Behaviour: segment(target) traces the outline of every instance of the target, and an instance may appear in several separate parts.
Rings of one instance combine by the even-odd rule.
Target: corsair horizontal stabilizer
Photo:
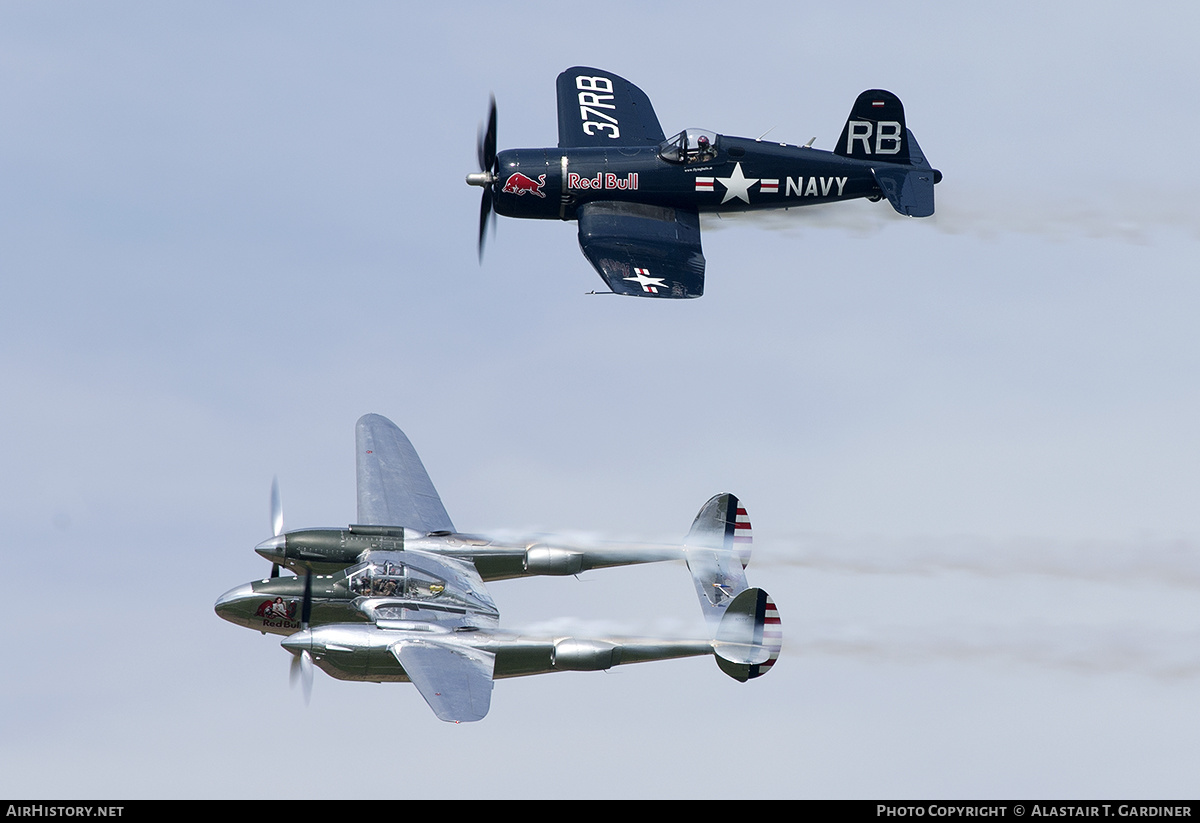
[[[880,163],[872,168],[872,172],[885,197],[897,212],[912,217],[926,217],[934,214],[934,185],[940,178],[941,174],[931,168],[910,131],[906,132],[911,161],[910,165],[896,165],[889,163]]]
[[[773,666],[781,650],[782,639],[781,622],[774,602],[765,591],[751,587],[732,599],[721,618],[713,644],[714,653],[721,671],[741,682],[762,676]]]

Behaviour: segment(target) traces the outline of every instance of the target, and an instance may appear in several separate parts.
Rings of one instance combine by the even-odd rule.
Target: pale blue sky
[[[0,9],[0,275],[0,513],[11,579],[0,612],[11,648],[0,692],[0,794],[31,797],[558,796],[930,797],[1193,796],[1197,769],[1200,434],[1196,166],[1190,160],[1200,118],[1190,100],[1200,11],[1181,2],[1133,12],[1126,4],[867,4],[809,9],[794,4],[688,5],[445,4],[417,10],[390,3],[5,3]],[[487,720],[458,728],[437,722],[413,688],[316,680],[311,707],[290,690],[279,642],[223,623],[211,610],[218,594],[267,571],[251,547],[268,535],[267,489],[279,475],[289,527],[347,524],[354,516],[353,424],[366,411],[390,416],[411,436],[459,529],[571,530],[613,538],[679,539],[709,495],[732,490],[748,504],[757,544],[748,577],[774,595],[785,623],[785,652],[771,675],[743,686],[700,659],[499,682]],[[706,297],[679,304],[583,295],[603,285],[578,250],[574,224],[501,219],[481,267],[474,256],[479,192],[464,185],[489,92],[497,94],[501,148],[555,144],[555,76],[577,63],[615,70],[647,91],[667,133],[689,126],[831,148],[857,93],[876,86],[896,91],[930,161],[945,174],[932,220],[901,220],[882,202],[705,222]],[[504,624],[691,631],[701,626],[686,570],[671,566],[491,585]],[[317,751],[320,779],[303,776]]]

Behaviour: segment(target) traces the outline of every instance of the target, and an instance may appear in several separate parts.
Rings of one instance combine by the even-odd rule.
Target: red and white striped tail
[[[781,622],[777,608],[772,598],[766,594],[763,618],[762,643],[770,652],[770,657],[766,662],[759,665],[756,672],[752,672],[751,677],[756,677],[766,673],[774,664],[778,658],[782,647],[782,629]]]
[[[752,532],[751,523],[745,508],[738,503],[734,522],[733,549],[738,555],[743,569],[747,567],[751,557],[752,541]]]
[[[728,675],[741,682],[763,676],[772,668],[779,657],[782,647],[782,628],[779,614],[774,602],[763,589],[748,588],[729,602],[714,635],[714,652],[718,666]]]

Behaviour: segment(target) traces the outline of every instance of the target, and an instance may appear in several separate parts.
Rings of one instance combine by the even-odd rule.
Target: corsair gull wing
[[[664,133],[647,95],[632,83],[610,72],[588,67],[573,67],[561,73],[557,80],[559,147],[612,147],[655,146],[664,140]]]
[[[608,285],[616,294],[670,298],[690,298],[703,296],[705,260],[702,252],[699,213],[693,209],[667,207],[618,201],[593,201],[578,208],[578,231],[581,250]]]

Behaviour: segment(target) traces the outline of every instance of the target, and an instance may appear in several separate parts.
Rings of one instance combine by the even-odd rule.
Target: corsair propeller
[[[494,222],[493,201],[493,185],[499,175],[496,167],[497,121],[497,109],[494,96],[490,100],[488,123],[485,131],[481,125],[477,143],[477,159],[480,170],[478,173],[468,174],[466,180],[467,184],[483,187],[483,193],[481,201],[478,242],[478,254],[481,262],[489,220]]]

